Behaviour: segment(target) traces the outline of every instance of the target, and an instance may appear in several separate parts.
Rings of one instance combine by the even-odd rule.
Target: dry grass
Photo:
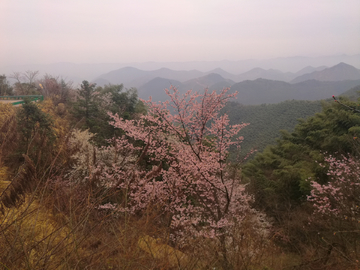
[[[122,213],[111,212],[107,210],[96,210],[97,200],[90,199],[90,193],[79,192],[79,188],[84,191],[84,187],[63,185],[56,185],[56,190],[53,182],[49,181],[42,189],[34,190],[26,195],[24,201],[14,206],[6,207],[0,218],[0,261],[3,269],[224,269],[221,264],[222,256],[218,245],[215,241],[207,239],[191,239],[188,246],[181,251],[170,246],[168,239],[169,233],[166,226],[158,226],[161,214],[154,209],[141,216],[128,216]],[[229,245],[232,269],[281,269],[285,260],[279,263],[274,252],[278,252],[267,238],[261,238],[250,228],[243,228],[239,239],[233,239],[240,242]]]

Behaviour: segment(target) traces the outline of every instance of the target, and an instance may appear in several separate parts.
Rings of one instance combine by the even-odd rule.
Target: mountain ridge
[[[192,80],[201,80],[201,78],[210,74],[217,74],[225,80],[230,80],[235,83],[247,80],[255,80],[260,78],[270,80],[281,81],[295,83],[314,79],[322,81],[355,80],[360,79],[360,71],[351,65],[340,62],[339,64],[331,67],[321,66],[317,67],[307,66],[303,68],[295,73],[285,72],[275,69],[266,69],[259,67],[254,68],[246,72],[238,74],[232,74],[221,68],[216,68],[207,72],[203,72],[198,70],[174,70],[164,67],[154,70],[147,71],[132,67],[124,67],[99,76],[91,82],[98,83],[101,87],[106,82],[113,84],[123,84],[127,87],[139,87],[157,77],[184,82]],[[210,88],[211,84],[203,85],[203,87],[209,86]],[[226,84],[228,85],[230,81]]]
[[[318,71],[316,71],[299,76],[292,80],[291,83],[297,83],[299,82],[313,79],[321,81],[333,81],[352,80],[356,80],[360,79],[360,70],[351,65],[347,64],[343,62],[340,62],[340,63],[334,66]]]
[[[356,80],[338,81],[334,82],[326,81],[309,80],[293,84],[281,81],[277,81],[262,79],[258,79],[253,81],[249,80],[237,83],[231,86],[231,92],[238,92],[237,102],[247,105],[272,104],[288,100],[317,100],[330,98],[333,95],[338,95],[356,86],[360,85],[360,80]]]

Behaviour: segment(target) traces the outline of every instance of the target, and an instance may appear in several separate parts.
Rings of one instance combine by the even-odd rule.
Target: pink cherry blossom
[[[241,180],[238,169],[230,169],[226,162],[229,152],[229,147],[242,141],[242,137],[237,141],[232,139],[248,124],[229,125],[229,120],[226,114],[220,115],[219,112],[228,100],[236,96],[236,94],[228,94],[229,89],[225,88],[218,94],[205,89],[204,93],[193,93],[189,90],[182,97],[176,87],[172,87],[165,91],[171,101],[160,103],[155,103],[150,100],[145,102],[148,108],[148,113],[137,120],[126,120],[112,114],[114,127],[121,129],[125,132],[125,136],[118,138],[113,138],[116,160],[111,166],[103,163],[101,176],[103,183],[121,191],[123,195],[123,202],[117,206],[131,213],[137,213],[155,206],[161,209],[165,213],[171,216],[171,227],[174,232],[173,236],[184,234],[201,235],[209,237],[216,237],[223,234],[233,225],[242,221],[247,213],[255,213],[248,204],[253,198],[245,193]],[[146,167],[140,164],[146,159],[152,167]]]
[[[322,185],[314,181],[311,181],[312,190],[310,195],[307,200],[313,202],[314,209],[315,213],[343,218],[350,220],[355,220],[360,222],[360,171],[358,170],[360,163],[358,159],[351,157],[347,157],[343,156],[341,160],[339,160],[332,156],[328,156],[325,160],[329,168],[327,173],[330,177],[330,181],[326,184]]]

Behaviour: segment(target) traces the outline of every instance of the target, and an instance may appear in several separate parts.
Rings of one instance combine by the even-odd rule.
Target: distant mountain
[[[193,79],[187,81],[183,83],[186,88],[195,91],[202,91],[206,88],[210,88],[211,86],[215,84],[222,83],[234,84],[234,82],[228,79],[224,79],[221,75],[214,73],[212,73],[207,75]]]
[[[292,91],[290,90],[291,86],[290,84],[285,82],[262,79],[258,79],[254,80],[248,80],[234,84],[231,88],[231,92],[238,91],[237,102],[246,105],[253,105],[267,103],[276,103],[290,99],[294,99]]]
[[[288,72],[284,72],[274,69],[265,69],[258,67],[240,74],[232,74],[219,67],[207,72],[203,72],[196,70],[174,70],[167,68],[162,68],[155,70],[143,70],[132,67],[126,67],[111,71],[96,78],[92,81],[101,86],[108,83],[115,84],[123,84],[127,88],[134,87],[138,88],[155,78],[160,77],[160,78],[173,80],[181,82],[190,89],[198,91],[208,87],[214,89],[212,85],[217,84],[221,88],[229,86],[236,82],[240,82],[248,80],[255,80],[260,78],[268,80],[290,82],[294,83],[313,79],[323,81],[352,80],[360,79],[360,72],[355,67],[341,63],[331,68],[327,68],[323,66],[316,67],[308,66],[295,73]]]
[[[314,72],[315,71],[321,71],[327,68],[326,66],[322,66],[316,67],[308,66],[304,68],[303,68],[294,74],[297,76],[297,77],[305,74]]]
[[[93,81],[95,82],[101,80],[107,81],[111,83],[112,84],[123,84],[127,86],[127,87],[131,87],[130,83],[135,80],[143,77],[147,75],[147,72],[136,68],[130,67],[126,67],[111,71],[98,77]]]
[[[174,70],[190,70],[195,69],[204,73],[191,77],[194,78],[199,77],[207,74],[209,70],[212,70],[210,73],[217,73],[225,78],[237,81],[233,78],[224,75],[213,70],[215,69],[220,68],[232,74],[239,74],[254,68],[259,67],[265,69],[274,69],[289,72],[295,72],[307,66],[311,66],[315,67],[323,65],[332,66],[340,62],[344,62],[354,66],[360,69],[360,54],[352,55],[342,55],[334,55],[319,57],[304,57],[300,56],[275,58],[262,60],[258,59],[232,60],[212,61],[170,62],[152,62],[114,63],[62,63],[40,64],[15,64],[7,66],[0,62],[0,74],[4,74],[8,77],[15,72],[24,72],[28,70],[34,71],[38,70],[42,75],[47,74],[64,78],[67,81],[72,81],[76,84],[80,83],[84,80],[93,81],[100,77],[99,75],[104,74],[117,69],[131,66],[140,70],[156,70],[165,67]],[[165,77],[160,75],[150,78],[152,79],[156,77]],[[135,85],[126,85],[127,88]],[[183,81],[191,79],[190,77]],[[299,76],[304,74],[297,74]]]
[[[146,100],[148,100],[151,95],[153,101],[157,102],[160,101],[164,101],[168,99],[168,97],[165,92],[164,90],[169,88],[172,85],[178,88],[178,90],[182,93],[184,92],[185,88],[183,84],[179,81],[167,79],[166,78],[156,77],[138,88],[138,92],[139,98]]]
[[[177,80],[182,82],[197,77],[203,76],[204,74],[203,72],[196,70],[188,70],[190,71],[183,70],[177,71],[179,70],[173,70],[166,68],[161,68],[161,69],[150,71],[150,74],[152,74],[152,76],[160,77]]]
[[[92,83],[96,83],[97,86],[101,86],[102,87],[106,85],[111,84],[108,80],[101,78],[97,78],[99,79],[96,79],[90,82]]]
[[[230,86],[236,82],[247,80],[254,80],[259,78],[282,81],[289,81],[297,76],[289,72],[285,73],[277,70],[271,69],[267,70],[260,68],[255,68],[247,72],[238,75],[232,74],[220,68],[214,69],[208,72],[201,72],[197,70],[183,71],[177,71],[166,68],[163,68],[151,71],[146,71],[131,67],[127,67],[109,72],[100,76],[92,81],[101,86],[107,83],[116,84],[123,84],[127,87],[140,87],[153,79],[158,77],[166,79],[176,80],[184,83],[189,89],[193,89],[197,91],[202,90],[206,87],[210,87],[219,82],[221,87],[226,86]]]
[[[225,80],[227,81],[222,81],[214,84],[209,87],[209,90],[212,91],[216,91],[218,92],[224,89],[225,88],[232,88],[230,87],[236,83],[231,80]]]
[[[221,75],[223,78],[233,80],[231,81],[236,81],[236,78],[238,75],[233,74],[226,71],[220,68],[216,68],[212,70],[205,73],[205,74],[209,74],[214,73]]]
[[[297,76],[290,72],[285,73],[278,70],[272,69],[264,70],[266,69],[259,68],[255,68],[243,73],[236,76],[235,81],[239,82],[247,80],[254,80],[259,78],[271,80],[284,81],[289,81],[296,77]]]
[[[204,73],[196,70],[184,71],[177,71],[166,68],[163,68],[151,71],[146,71],[131,67],[125,67],[102,75],[95,79],[94,81],[101,79],[109,81],[112,84],[123,84],[127,87],[139,87],[144,84],[157,77],[181,81],[185,81],[194,78],[202,76]]]
[[[329,82],[323,82],[315,80],[310,80],[303,82],[292,84],[280,81],[276,81],[263,79],[258,79],[251,81],[245,81],[234,84],[231,88],[231,92],[238,91],[237,102],[247,105],[253,105],[266,103],[271,104],[278,103],[287,100],[316,100],[329,98],[333,95],[338,95],[351,88],[360,85],[360,80]]]
[[[352,66],[342,62],[334,66],[320,71],[316,71],[306,74],[297,77],[290,82],[292,83],[296,83],[308,80],[328,81],[332,81],[355,80],[359,80],[360,78],[360,70],[359,70]]]
[[[340,96],[346,97],[350,99],[351,100],[356,102],[360,96],[360,85],[359,85],[355,87],[350,89],[347,91],[343,92]]]
[[[176,80],[157,77],[144,84],[138,88],[139,97],[144,99],[148,99],[150,95],[154,101],[164,101],[168,99],[167,95],[165,94],[164,89],[170,87],[170,85],[176,86],[180,92],[180,93],[184,93],[189,90],[200,92],[203,92],[205,88],[209,88],[211,90],[215,90],[222,89],[225,87],[229,87],[235,83],[228,79],[224,79],[221,75],[213,73],[207,75],[193,79],[183,82]]]

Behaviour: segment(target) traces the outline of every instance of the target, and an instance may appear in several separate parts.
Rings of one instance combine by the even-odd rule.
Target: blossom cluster
[[[331,178],[328,183],[321,185],[315,181],[311,181],[312,190],[310,196],[308,196],[308,201],[312,202],[316,213],[323,215],[330,215],[339,217],[350,220],[356,220],[360,221],[360,162],[356,158],[343,156],[340,160],[330,155],[330,156],[324,159],[328,166],[328,170],[327,175]],[[324,167],[325,167],[325,164],[319,164]]]
[[[103,170],[102,181],[108,183],[115,188],[123,190],[126,198],[123,204],[118,206],[124,210],[133,213],[157,206],[172,217],[171,227],[178,233],[189,233],[213,237],[220,234],[224,234],[228,228],[242,221],[246,214],[252,211],[249,204],[252,198],[244,192],[244,187],[241,183],[238,170],[229,170],[226,161],[228,155],[229,147],[237,143],[233,138],[243,128],[249,124],[242,124],[230,126],[228,116],[218,114],[226,102],[236,94],[227,94],[229,89],[225,89],[219,94],[205,90],[203,94],[188,92],[181,96],[179,92],[174,86],[165,91],[169,97],[170,101],[158,104],[147,100],[148,113],[137,120],[124,120],[116,115],[112,115],[114,127],[124,130],[125,135],[120,138],[113,138],[114,146],[120,153],[118,160]],[[140,164],[143,160],[152,165],[151,170]]]

